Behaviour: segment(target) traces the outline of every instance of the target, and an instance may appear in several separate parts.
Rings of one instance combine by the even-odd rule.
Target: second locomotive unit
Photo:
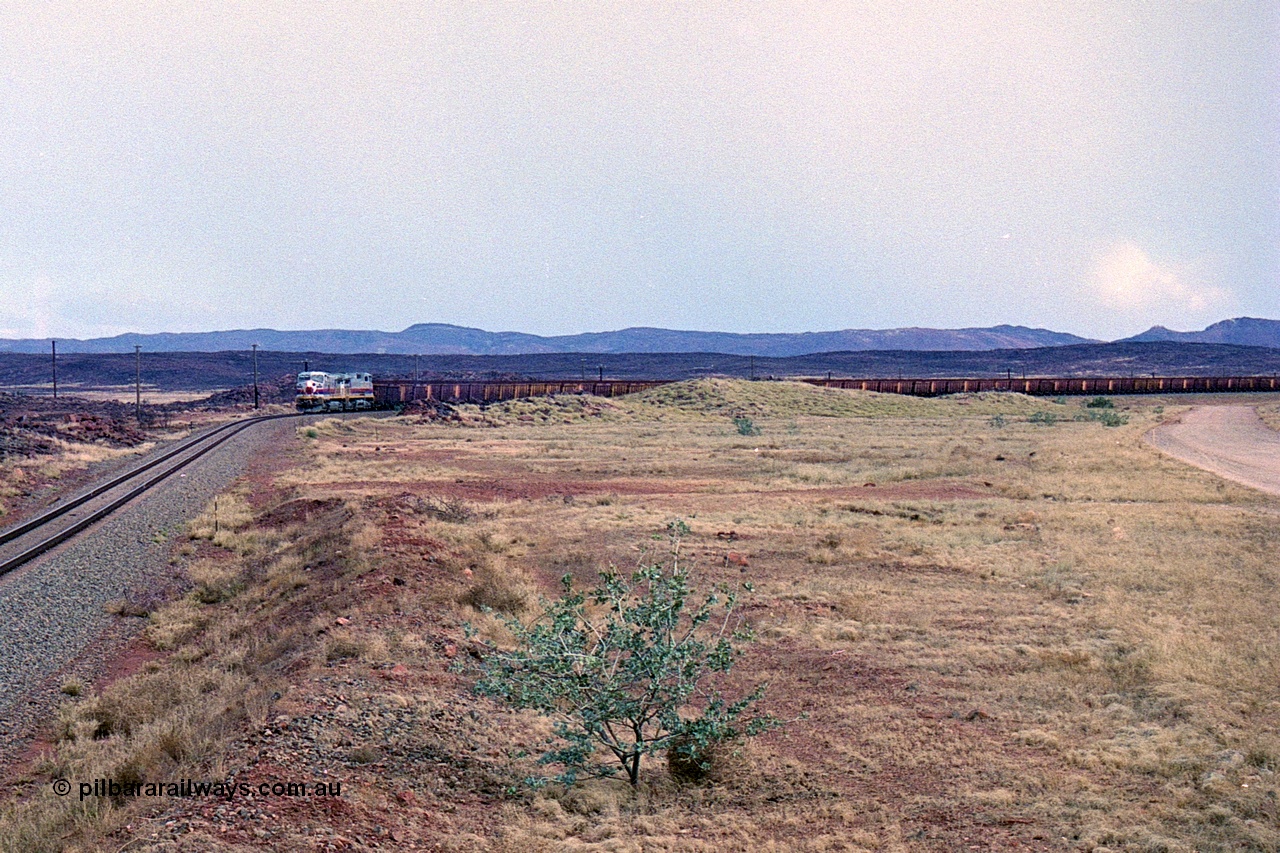
[[[348,411],[373,409],[374,393],[371,373],[331,373],[319,371],[306,371],[298,374],[296,384],[296,408],[302,412]]]

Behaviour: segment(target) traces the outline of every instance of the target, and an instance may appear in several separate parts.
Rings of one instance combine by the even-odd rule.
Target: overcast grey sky
[[[1186,330],[1234,315],[1280,317],[1280,4],[1270,1],[984,0],[687,3],[345,2],[0,3],[0,337],[73,337],[250,327],[398,329],[422,321],[551,334],[645,326],[757,332],[1017,323],[1113,339],[1159,323]]]

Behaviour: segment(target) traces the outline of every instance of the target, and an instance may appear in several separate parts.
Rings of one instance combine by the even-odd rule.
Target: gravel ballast
[[[0,580],[0,748],[34,732],[64,697],[60,691],[62,678],[89,669],[111,652],[94,646],[118,643],[120,617],[107,613],[108,602],[137,598],[173,582],[175,569],[170,563],[173,539],[182,534],[185,523],[202,512],[215,495],[225,490],[258,455],[280,450],[293,440],[301,420],[286,419],[254,425],[68,542]],[[131,620],[139,630],[143,621]]]

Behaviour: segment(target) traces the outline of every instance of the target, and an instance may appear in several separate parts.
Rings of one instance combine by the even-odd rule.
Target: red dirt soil
[[[982,483],[953,482],[949,483],[911,481],[889,484],[823,488],[771,489],[725,492],[721,481],[711,481],[624,479],[575,479],[524,474],[508,479],[478,479],[387,481],[348,481],[314,487],[338,492],[355,493],[392,490],[422,497],[447,497],[478,501],[513,500],[540,500],[588,495],[675,495],[684,494],[790,496],[807,498],[906,500],[982,500],[994,496],[993,487]]]

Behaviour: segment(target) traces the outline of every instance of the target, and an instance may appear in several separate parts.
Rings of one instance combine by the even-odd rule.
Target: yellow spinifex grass
[[[332,489],[369,493],[371,481],[396,486],[550,482],[565,500],[481,498],[476,503],[494,537],[525,544],[486,556],[486,577],[501,576],[502,564],[533,571],[545,591],[566,566],[583,575],[608,564],[633,565],[636,545],[677,515],[693,526],[689,544],[713,577],[751,578],[758,590],[756,674],[795,684],[794,664],[771,664],[782,651],[848,655],[894,672],[957,716],[979,707],[1001,734],[979,754],[957,758],[900,720],[914,717],[915,692],[894,703],[868,705],[852,685],[787,737],[820,741],[827,752],[810,769],[836,792],[846,774],[874,776],[886,761],[867,757],[888,748],[898,767],[968,766],[945,805],[958,810],[1002,808],[1096,844],[1190,850],[1227,839],[1259,850],[1280,840],[1274,822],[1262,821],[1280,764],[1280,595],[1275,578],[1280,502],[1164,457],[1143,441],[1143,433],[1194,401],[1175,398],[1114,398],[1122,427],[1087,421],[1083,398],[1052,400],[1005,393],[929,399],[822,389],[800,383],[699,380],[612,400],[554,398],[463,408],[463,425],[404,422],[381,427],[378,441],[393,458],[371,457],[372,432],[334,434],[317,445],[317,475]],[[559,836],[584,806],[574,798],[509,810],[525,841]],[[757,803],[754,812],[672,818],[688,829],[728,820],[746,838],[777,817]],[[893,815],[861,816],[868,850],[890,843]],[[645,832],[611,794],[602,796],[613,833]],[[787,747],[753,747],[756,772],[788,767]],[[739,435],[733,417],[750,417],[760,435]],[[746,569],[725,563],[734,548],[748,556]],[[789,709],[803,706],[803,693],[779,701]],[[1276,403],[1262,399],[1264,417],[1275,419]]]
[[[389,676],[397,663],[429,676],[400,698],[422,714],[425,764],[401,756],[380,768],[351,806],[377,808],[380,822],[408,814],[393,792],[412,788],[432,820],[414,825],[446,850],[875,850],[1064,847],[1176,851],[1280,848],[1276,775],[1280,770],[1279,500],[1163,457],[1142,439],[1146,431],[1197,401],[1185,398],[1113,398],[1121,427],[1085,420],[1084,400],[991,395],[923,400],[786,383],[703,380],[613,400],[558,398],[462,408],[462,420],[434,424],[416,417],[329,419],[298,433],[301,463],[273,483],[296,501],[332,501],[329,533],[298,526],[282,537],[247,521],[222,545],[249,553],[242,566],[192,561],[190,594],[153,617],[151,633],[173,655],[150,684],[108,699],[129,708],[128,692],[172,684],[165,666],[241,673],[246,655],[280,645],[259,639],[287,633],[310,664],[287,670],[311,687],[270,685],[266,696],[338,689],[354,709],[402,688]],[[610,564],[626,570],[655,555],[676,517],[689,526],[681,551],[703,583],[754,584],[742,608],[759,637],[734,670],[747,684],[770,681],[764,707],[794,723],[719,758],[710,784],[680,788],[656,766],[637,791],[600,782],[515,796],[446,789],[443,774],[474,766],[517,789],[548,721],[518,716],[472,696],[443,672],[447,654],[465,652],[461,623],[469,620],[486,643],[510,642],[493,611],[531,619],[565,573],[585,583]],[[202,761],[219,761],[199,719],[180,706],[164,719]],[[100,716],[90,691],[70,727]],[[333,738],[350,736],[337,716],[324,718]],[[289,622],[300,598],[314,622]],[[733,417],[750,418],[759,435],[742,435]],[[225,635],[246,638],[239,651],[217,646]],[[467,513],[434,512],[449,501],[464,501]],[[1271,398],[1242,398],[1260,402],[1269,419],[1280,409]],[[343,572],[319,574],[340,551]],[[71,758],[93,742],[77,737]]]

